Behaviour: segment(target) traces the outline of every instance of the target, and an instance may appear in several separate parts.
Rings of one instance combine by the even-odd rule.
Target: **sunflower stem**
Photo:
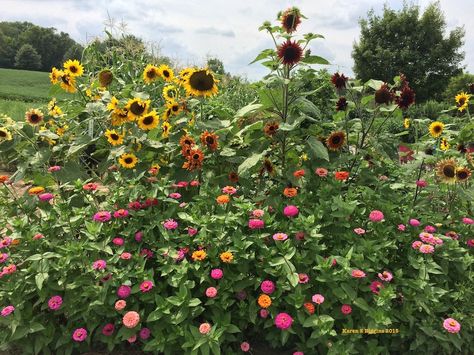
[[[412,206],[412,210],[415,207],[416,201],[420,190],[418,184],[416,184],[416,189],[414,198]],[[417,177],[417,181],[420,180],[424,163],[424,158],[423,158],[421,163],[420,166]]]

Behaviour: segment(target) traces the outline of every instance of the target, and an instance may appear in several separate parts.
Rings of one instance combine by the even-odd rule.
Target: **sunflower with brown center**
[[[135,167],[138,161],[138,158],[132,153],[123,153],[119,158],[119,162],[122,167],[129,169],[131,169]]]
[[[58,78],[58,82],[59,82],[62,89],[69,93],[74,93],[77,91],[75,77],[68,74],[68,73],[64,73]]]
[[[300,62],[303,56],[303,50],[300,45],[296,41],[292,41],[288,39],[288,40],[279,46],[278,47],[277,54],[280,60],[284,65],[293,66]]]
[[[177,99],[178,95],[178,94],[176,86],[172,85],[168,85],[164,87],[162,92],[164,100],[167,101],[173,101]]]
[[[159,123],[159,117],[155,110],[152,111],[138,118],[138,125],[140,129],[145,130],[151,130],[157,127]]]
[[[432,137],[434,138],[438,138],[442,133],[445,125],[441,122],[437,121],[433,122],[432,122],[429,127],[429,131]]]
[[[190,136],[186,134],[180,138],[180,139],[179,143],[181,147],[186,146],[194,146],[195,142],[193,138]]]
[[[468,107],[470,97],[472,96],[464,92],[462,92],[455,96],[456,106],[457,106],[459,111],[462,112]]]
[[[467,181],[470,178],[471,174],[471,170],[466,167],[461,167],[456,169],[456,178],[458,182],[463,182]]]
[[[441,179],[442,182],[450,184],[454,184],[456,181],[456,176],[457,164],[455,160],[453,159],[447,159],[440,161],[436,166],[436,172],[437,176]]]
[[[263,166],[260,171],[260,175],[262,175],[266,172],[270,175],[271,175],[275,174],[275,170],[274,166],[271,161],[267,158],[265,158],[263,164]]]
[[[7,141],[12,140],[12,136],[10,132],[5,128],[4,127],[0,127],[0,142],[5,141]]]
[[[346,136],[344,132],[342,131],[335,131],[330,134],[326,140],[326,144],[329,149],[335,151],[339,150],[343,145],[344,145]]]
[[[174,75],[173,70],[167,65],[163,64],[158,67],[158,72],[161,77],[167,82],[172,82],[174,78]]]
[[[268,136],[272,136],[277,133],[277,132],[279,128],[279,123],[276,121],[271,121],[273,122],[268,122],[264,127],[264,133]]]
[[[78,77],[83,75],[83,67],[78,60],[68,60],[63,64],[65,73],[68,74],[73,77]]]
[[[230,172],[228,176],[229,180],[234,183],[237,183],[239,180],[239,176],[237,172]]]
[[[122,144],[123,142],[124,135],[119,134],[116,130],[109,130],[108,128],[104,134],[104,136],[108,138],[107,139],[110,144],[114,146]]]
[[[217,150],[218,146],[218,137],[215,133],[211,132],[208,132],[206,129],[206,131],[202,133],[200,137],[201,141],[202,144],[207,146],[211,151],[213,151]]]
[[[204,159],[204,154],[200,149],[196,148],[192,148],[189,153],[190,154],[186,156],[186,161],[183,165],[182,167],[190,171],[197,170],[195,169],[199,169],[202,167],[202,163]]]
[[[173,115],[177,115],[181,112],[181,108],[179,104],[175,101],[174,100],[172,101],[168,101],[166,104],[167,108]]]
[[[284,11],[280,18],[281,18],[281,23],[286,32],[290,34],[296,31],[297,27],[301,22],[301,17],[299,9],[295,7],[290,8],[285,11]]]
[[[165,121],[166,122],[163,122],[161,126],[162,130],[162,138],[168,138],[171,128],[171,124],[169,122]]]
[[[440,142],[440,149],[443,151],[447,151],[450,147],[450,145],[447,139],[446,138],[442,138]]]
[[[139,98],[133,98],[135,99],[130,99],[125,107],[127,109],[128,113],[128,118],[133,121],[143,115],[147,114],[150,106],[150,100],[143,100]]]
[[[62,70],[58,70],[57,68],[53,67],[51,72],[49,75],[50,80],[53,85],[59,82],[61,76],[65,74],[64,73]]]
[[[208,69],[193,69],[185,78],[184,85],[187,95],[191,96],[200,97],[208,97],[218,94],[218,89],[216,83],[218,82],[211,71]]]
[[[344,97],[340,97],[336,103],[336,111],[345,111],[348,105],[347,99]]]
[[[112,72],[110,70],[106,69],[105,69],[98,73],[98,79],[101,86],[102,87],[108,87],[112,82],[114,77]]]
[[[146,84],[150,84],[158,79],[160,76],[159,68],[151,64],[148,64],[145,68],[142,75],[143,80]]]
[[[40,110],[36,109],[29,109],[25,114],[25,118],[27,122],[31,125],[35,126],[40,124],[43,120],[44,116],[42,112]]]
[[[114,109],[111,115],[111,124],[114,126],[119,126],[128,121],[128,111],[127,109],[123,109],[118,108]]]

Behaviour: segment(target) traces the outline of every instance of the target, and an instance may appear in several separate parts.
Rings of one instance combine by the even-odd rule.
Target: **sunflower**
[[[456,182],[456,177],[457,165],[455,160],[453,159],[446,159],[439,162],[438,163],[436,167],[436,174],[440,177],[441,181],[450,184],[452,184]]]
[[[172,114],[172,112],[171,108],[167,108],[163,113],[162,117],[164,121],[168,121]]]
[[[159,117],[157,113],[153,110],[147,114],[142,116],[138,119],[138,125],[140,129],[145,130],[149,130],[153,129],[157,127],[159,123]]]
[[[186,161],[183,165],[182,167],[190,171],[194,170],[199,169],[202,167],[202,163],[204,159],[204,154],[200,149],[196,148],[192,148],[189,153],[190,154],[186,156]]]
[[[299,9],[295,7],[288,9],[281,15],[281,22],[282,26],[285,30],[289,34],[295,31],[296,31],[297,26],[301,23],[301,18]]]
[[[271,121],[273,122],[268,122],[264,127],[264,133],[269,136],[272,136],[277,133],[277,132],[279,128],[279,123],[276,121]]]
[[[404,121],[403,125],[405,129],[408,129],[410,126],[411,122],[409,118],[405,118]]]
[[[162,138],[168,138],[170,132],[171,126],[169,122],[165,121],[165,123],[164,121],[161,127],[162,129]]]
[[[129,169],[131,169],[135,167],[138,161],[138,158],[132,153],[123,153],[119,158],[119,162],[122,167]]]
[[[113,78],[113,73],[109,70],[107,69],[105,69],[98,73],[98,79],[101,87],[107,87],[112,83],[114,76]]]
[[[214,151],[217,150],[218,146],[218,137],[215,133],[211,132],[208,132],[206,129],[206,131],[202,133],[200,137],[201,141],[202,144],[207,146],[210,150]]]
[[[229,180],[232,182],[237,183],[239,180],[239,176],[237,172],[230,172],[228,175]]]
[[[128,121],[128,111],[129,110],[116,108],[117,109],[114,109],[111,115],[111,124],[114,126],[119,126]]]
[[[275,169],[274,166],[271,161],[267,158],[265,158],[263,164],[263,166],[260,171],[260,175],[263,175],[266,171],[269,175],[273,175],[275,173]]]
[[[178,93],[176,86],[172,85],[167,85],[163,88],[162,93],[163,97],[165,100],[166,101],[173,101],[177,99]]]
[[[167,65],[163,64],[158,68],[158,72],[161,77],[167,82],[172,82],[174,78],[174,74],[172,69]]]
[[[53,85],[57,83],[62,75],[64,75],[64,72],[61,70],[56,69],[58,68],[53,67],[51,72],[49,75],[50,80]]]
[[[0,142],[5,141],[7,141],[12,140],[12,136],[10,132],[5,128],[4,127],[0,127]]]
[[[179,104],[179,103],[175,102],[177,101],[172,100],[174,101],[169,101],[166,103],[167,109],[171,111],[172,114],[177,115],[181,112],[181,108]]]
[[[133,121],[134,120],[147,113],[149,109],[151,100],[143,100],[139,98],[133,98],[135,99],[130,99],[125,107],[128,111],[128,115],[129,119]]]
[[[143,79],[143,80],[146,84],[150,84],[158,79],[160,76],[159,68],[151,64],[148,64],[145,68],[142,75]]]
[[[336,88],[337,89],[339,90],[344,89],[346,88],[346,84],[348,80],[348,79],[344,74],[340,74],[337,72],[331,76],[331,81]]]
[[[336,151],[338,150],[344,145],[346,136],[344,132],[342,131],[335,131],[330,134],[326,140],[326,144],[330,150]]]
[[[279,58],[284,65],[292,66],[298,63],[302,58],[303,54],[303,50],[300,45],[296,41],[292,41],[288,39],[288,40],[279,46],[278,49],[277,54]]]
[[[442,122],[436,121],[432,123],[431,123],[429,127],[429,131],[432,137],[436,138],[439,137],[442,133],[445,125]]]
[[[65,73],[71,75],[69,76],[75,77],[82,76],[84,71],[83,67],[79,61],[77,60],[73,60],[69,59],[71,60],[66,61],[63,65]]]
[[[185,77],[184,85],[187,95],[199,97],[209,97],[218,94],[218,89],[216,84],[217,80],[209,69],[197,69],[191,71],[188,76]]]
[[[123,142],[124,135],[120,135],[116,130],[111,130],[107,129],[104,135],[107,139],[110,144],[114,146],[122,144]]]
[[[378,104],[388,104],[393,101],[393,93],[389,90],[388,86],[385,82],[375,93],[375,102]]]
[[[59,136],[63,136],[66,130],[68,130],[69,126],[67,125],[62,126],[64,127],[58,127],[56,130],[56,134]]]
[[[464,92],[462,92],[455,96],[456,106],[457,106],[459,111],[462,112],[468,107],[470,97],[472,96]]]
[[[415,93],[413,89],[412,89],[407,85],[405,85],[401,91],[399,96],[397,97],[396,101],[399,108],[404,109],[408,109],[408,107],[415,103]]]
[[[348,105],[347,99],[344,97],[340,97],[336,103],[336,111],[345,111]]]
[[[458,182],[463,182],[470,178],[471,174],[471,170],[466,167],[461,167],[456,169],[456,178]]]
[[[26,121],[28,121],[29,124],[34,126],[40,124],[43,120],[44,117],[42,112],[40,110],[36,109],[30,109],[25,113],[25,117]]]
[[[440,149],[443,151],[447,151],[450,147],[450,145],[446,138],[442,138],[440,142]]]
[[[110,111],[112,111],[118,108],[119,100],[114,96],[113,95],[110,101],[107,105],[107,109]]]
[[[180,139],[179,143],[181,147],[186,146],[193,146],[195,143],[194,139],[190,136],[186,134],[185,133]]]
[[[63,73],[59,78],[59,82],[62,89],[69,93],[75,93],[77,90],[75,85],[76,85],[75,77],[70,75],[67,73]]]

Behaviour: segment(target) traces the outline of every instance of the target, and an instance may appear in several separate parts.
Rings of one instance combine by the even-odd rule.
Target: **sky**
[[[310,32],[322,34],[325,38],[314,40],[311,46],[312,54],[322,56],[331,62],[330,71],[338,70],[351,75],[353,63],[351,55],[353,43],[359,39],[359,19],[365,17],[370,8],[380,14],[385,3],[391,8],[400,9],[403,5],[403,0],[297,0],[293,1],[271,0],[241,0],[235,1],[215,0],[0,0],[0,21],[29,21],[41,26],[52,27],[65,32],[81,44],[85,44],[97,37],[103,37],[107,23],[114,23],[116,35],[121,24],[126,24],[125,32],[141,37],[149,45],[160,49],[162,54],[171,58],[180,65],[204,65],[208,57],[216,57],[222,60],[226,71],[244,76],[251,80],[257,80],[267,73],[267,69],[259,64],[248,65],[261,50],[272,47],[272,41],[266,32],[258,32],[258,28],[266,19],[275,23],[277,12],[296,5],[307,18],[299,28],[300,33]],[[474,74],[474,0],[439,0],[447,22],[447,30],[463,25],[466,32],[464,49],[466,70]],[[423,10],[431,0],[414,0]]]

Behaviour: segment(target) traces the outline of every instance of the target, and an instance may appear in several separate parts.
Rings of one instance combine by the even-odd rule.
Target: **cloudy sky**
[[[271,0],[240,0],[234,1],[212,0],[31,0],[0,0],[0,21],[30,21],[41,26],[52,27],[68,33],[77,41],[83,44],[102,34],[109,18],[116,24],[125,23],[127,32],[141,37],[147,42],[161,48],[162,53],[176,60],[182,65],[202,65],[209,56],[217,57],[223,60],[226,70],[234,74],[242,74],[252,80],[257,79],[266,73],[266,69],[258,64],[248,65],[261,50],[273,46],[267,34],[258,31],[258,27],[266,20],[274,20],[278,11],[293,6],[299,7],[304,15],[308,18],[301,27],[302,32],[312,32],[324,35],[325,39],[314,40],[311,53],[326,57],[332,64],[331,70],[340,70],[351,74],[353,65],[351,57],[352,44],[359,38],[358,19],[365,16],[368,10],[373,9],[379,14],[386,2],[391,8],[400,9],[404,0],[297,0],[293,1]],[[446,16],[448,30],[458,26],[464,26],[466,31],[465,44],[464,48],[466,55],[464,63],[470,72],[474,74],[474,13],[473,0],[440,0],[441,7]],[[423,8],[431,1],[427,0],[414,0]]]

